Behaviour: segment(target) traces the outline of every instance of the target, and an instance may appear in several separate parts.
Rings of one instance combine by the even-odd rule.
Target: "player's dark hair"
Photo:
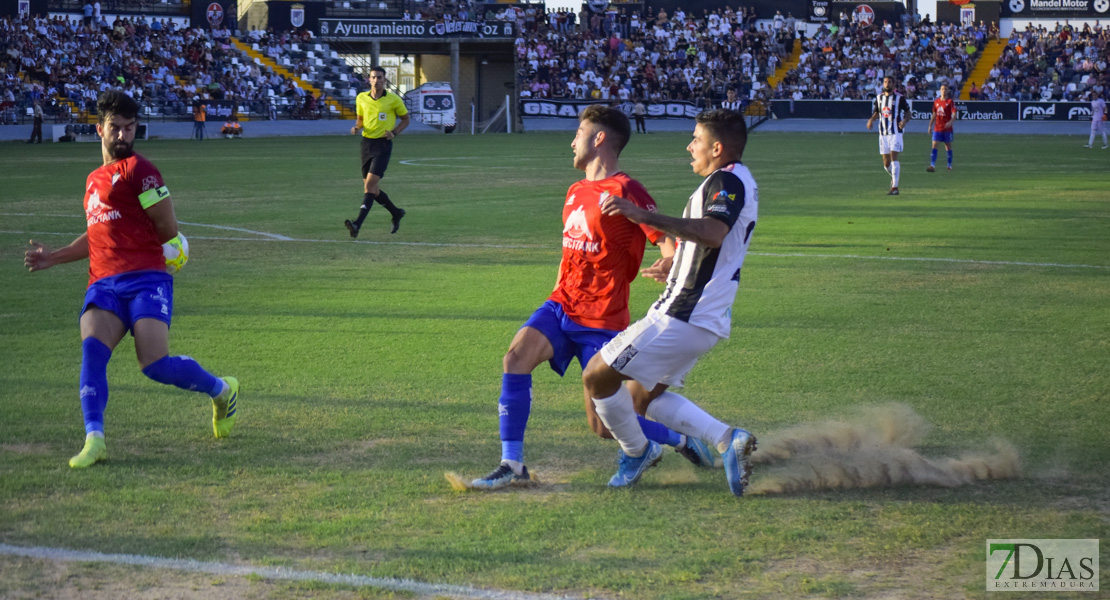
[[[741,159],[746,143],[748,134],[745,116],[740,112],[724,109],[717,109],[700,112],[696,118],[696,123],[702,126],[703,130],[715,141],[720,142],[737,160]]]
[[[579,120],[589,122],[605,128],[609,134],[613,136],[616,149],[618,154],[622,151],[631,136],[631,126],[627,116],[619,109],[596,104],[586,107],[579,116]]]
[[[140,106],[135,100],[120,90],[109,90],[100,94],[98,98],[97,105],[98,119],[100,124],[103,124],[114,115],[120,116],[126,119],[137,119],[140,111]]]
[[[375,65],[370,68],[370,72],[378,72],[385,76],[386,72],[385,68],[379,65]]]

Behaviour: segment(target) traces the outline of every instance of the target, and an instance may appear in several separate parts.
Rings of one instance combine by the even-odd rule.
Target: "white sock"
[[[608,429],[618,441],[624,453],[631,457],[640,457],[648,445],[648,441],[639,424],[633,405],[633,400],[631,394],[623,384],[616,394],[608,398],[600,399],[596,398],[592,399],[596,408],[597,414]]]
[[[101,431],[94,431],[87,433],[86,439],[89,439],[95,437],[104,438],[104,433]]]
[[[897,188],[899,184],[900,168],[900,161],[892,161],[891,166],[892,182],[892,187]]]
[[[224,379],[220,378],[220,381],[222,385],[222,390],[213,398],[219,399],[223,399],[230,391],[230,387],[228,383]]]
[[[1096,135],[1094,131],[1093,130],[1090,134],[1089,139],[1088,146],[1093,146],[1094,144]],[[1104,135],[1104,141],[1105,139],[1105,133]]]
[[[675,431],[688,436],[705,440],[718,442],[722,439],[729,437],[732,428],[713,417],[690,400],[672,391],[666,391],[648,405],[645,416],[649,419],[663,424]]]
[[[517,475],[521,475],[523,468],[524,464],[522,462],[510,460],[502,460],[501,463],[509,466],[513,471]]]
[[[889,174],[891,173],[891,169],[889,164],[888,166],[885,162],[883,167],[885,172],[886,172]]]

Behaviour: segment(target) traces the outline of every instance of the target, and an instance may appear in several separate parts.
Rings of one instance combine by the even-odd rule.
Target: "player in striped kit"
[[[729,487],[734,495],[741,496],[750,474],[750,455],[756,444],[755,437],[746,430],[723,423],[668,387],[682,386],[686,375],[705,353],[730,334],[731,307],[739,286],[740,272],[757,219],[758,189],[748,169],[740,162],[748,136],[744,115],[724,109],[700,113],[688,150],[694,172],[706,178],[690,198],[681,218],[668,217],[644,209],[623,198],[609,197],[601,207],[606,215],[624,215],[628,220],[660,230],[681,240],[665,277],[661,268],[653,273],[668,286],[645,316],[607,344],[590,362],[582,377],[600,418],[621,444],[620,465],[608,485],[619,488],[635,484],[646,469],[658,462],[662,451],[658,443],[648,440],[636,419],[636,409],[646,403],[643,415],[687,436],[715,443],[722,456]]]
[[[888,195],[899,195],[900,166],[899,155],[903,149],[903,131],[911,115],[909,105],[904,96],[895,92],[893,80],[890,76],[883,78],[882,91],[876,98],[873,104],[873,113],[866,123],[867,130],[871,130],[876,118],[879,122],[880,148],[884,169],[891,175],[892,183]]]

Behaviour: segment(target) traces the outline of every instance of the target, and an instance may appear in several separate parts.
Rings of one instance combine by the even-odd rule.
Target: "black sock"
[[[375,198],[374,194],[366,193],[364,196],[364,200],[359,212],[358,216],[354,223],[356,227],[360,228],[373,205]]]
[[[379,191],[376,201],[390,212],[391,215],[395,217],[400,213],[399,209],[392,203],[387,194],[383,191]]]

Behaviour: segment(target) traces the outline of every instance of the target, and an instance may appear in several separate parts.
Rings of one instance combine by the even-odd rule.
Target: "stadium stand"
[[[1078,101],[1088,100],[1091,91],[1102,93],[1110,86],[1110,29],[1097,23],[1093,28],[1089,23],[1078,29],[1066,23],[1051,29],[1029,24],[1022,30],[1014,29],[1002,49],[998,62],[992,62],[984,77],[973,80],[975,87],[968,95],[969,99],[992,100],[1055,100]]]
[[[910,99],[935,99],[940,85],[946,83],[958,90],[963,86],[990,34],[991,29],[981,24],[973,26],[941,25],[923,22],[916,25],[896,26],[884,21],[864,27],[854,23],[841,21],[840,25],[823,26],[809,39],[803,41],[799,63],[775,88],[773,97],[785,99],[866,99],[872,97],[885,76],[893,76]]]
[[[516,43],[520,67],[518,78],[522,97],[596,99],[602,101],[627,100],[639,97],[653,101],[684,100],[708,107],[725,99],[727,89],[737,89],[743,99],[758,100],[768,93],[766,81],[794,48],[794,25],[783,18],[781,26],[765,23],[757,26],[747,9],[719,9],[695,18],[679,9],[672,16],[661,10],[653,19],[633,12],[614,11],[593,15],[573,29],[573,20],[558,14],[538,17],[534,31],[528,29],[528,21]]]
[[[0,19],[0,66],[4,74],[0,98],[0,123],[24,122],[34,101],[39,99],[47,116],[55,122],[90,122],[94,117],[95,99],[103,89],[121,88],[143,105],[144,119],[190,120],[192,102],[217,100],[230,103],[241,118],[309,118],[330,117],[353,118],[334,98],[353,98],[356,89],[350,69],[340,57],[323,44],[311,43],[301,47],[303,39],[290,34],[261,34],[251,47],[239,43],[227,29],[207,30],[176,27],[171,19],[134,15],[86,28],[78,16],[49,18]],[[264,46],[276,61],[260,52]]]

